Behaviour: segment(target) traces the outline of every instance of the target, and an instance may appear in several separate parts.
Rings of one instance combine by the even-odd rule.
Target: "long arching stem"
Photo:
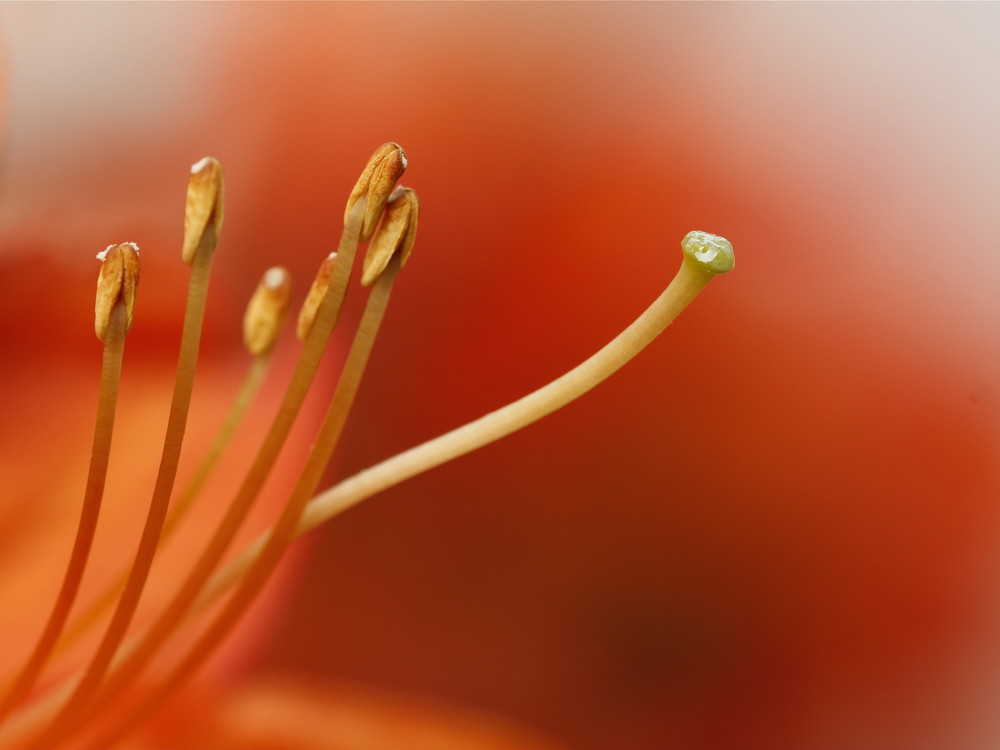
[[[572,370],[545,386],[512,403],[454,430],[388,459],[344,480],[317,496],[308,504],[296,532],[301,535],[377,493],[513,433],[544,417],[582,395],[614,373],[657,337],[698,294],[713,276],[684,262],[670,285],[636,320],[603,348]],[[196,607],[198,611],[206,607],[242,577],[260,554],[266,540],[266,532],[251,543],[210,581]]]

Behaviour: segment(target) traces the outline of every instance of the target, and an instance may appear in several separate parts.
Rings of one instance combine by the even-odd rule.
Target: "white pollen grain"
[[[278,289],[284,284],[287,273],[284,268],[274,267],[266,270],[263,280],[264,284],[267,288]]]

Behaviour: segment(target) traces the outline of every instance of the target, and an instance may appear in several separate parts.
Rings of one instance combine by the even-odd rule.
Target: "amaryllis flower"
[[[602,389],[532,430],[385,492],[322,530],[296,592],[245,621],[268,643],[251,672],[354,680],[450,698],[517,717],[583,747],[989,747],[995,744],[996,633],[997,372],[996,237],[996,10],[991,6],[833,5],[308,5],[5,8],[12,82],[7,185],[0,206],[5,258],[23,267],[19,289],[44,295],[54,276],[93,275],[91,248],[131,239],[147,250],[141,299],[148,320],[174,320],[181,278],[153,247],[178,246],[176,168],[208,152],[221,158],[229,177],[225,252],[219,252],[201,368],[229,370],[219,384],[238,381],[243,364],[228,346],[248,293],[271,262],[306,280],[339,229],[339,189],[356,179],[353,156],[393,137],[420,166],[421,224],[416,256],[398,287],[329,481],[334,481],[502,404],[556,376],[609,339],[664,286],[664,252],[692,227],[720,232],[741,248],[741,270],[688,313],[682,324]],[[168,379],[177,334],[165,324],[145,346],[153,377]],[[17,391],[47,404],[46,378],[61,374],[53,367],[22,369]],[[35,355],[96,360],[89,334]],[[216,425],[226,404],[221,387],[195,411]],[[41,305],[32,318],[54,332],[66,316]],[[36,469],[13,480],[30,486],[62,479]],[[6,460],[28,455],[19,434]]]
[[[93,330],[103,347],[96,419],[81,509],[64,576],[38,636],[29,642],[25,664],[11,674],[0,702],[0,722],[9,718],[4,744],[24,748],[109,747],[138,730],[187,684],[224,643],[258,597],[295,539],[324,521],[384,489],[507,436],[570,403],[617,371],[668,326],[714,276],[733,269],[733,251],[727,240],[701,231],[689,232],[682,241],[682,262],[674,280],[638,319],[601,350],[574,369],[515,402],[375,466],[316,495],[327,466],[339,442],[365,372],[397,275],[408,262],[415,241],[420,210],[416,191],[396,185],[409,164],[402,147],[389,141],[372,154],[348,197],[338,249],[323,260],[297,317],[296,334],[303,344],[278,407],[249,465],[236,475],[232,499],[213,527],[196,503],[220,456],[228,449],[259,389],[289,311],[290,281],[287,270],[276,265],[265,272],[243,315],[243,342],[253,362],[219,434],[186,486],[175,492],[179,461],[191,406],[212,267],[224,224],[225,182],[220,161],[207,156],[192,165],[187,186],[180,257],[190,270],[175,379],[153,488],[134,557],[119,556],[127,538],[119,526],[100,550],[116,569],[85,614],[71,618],[89,562],[102,510],[117,412],[126,339],[134,325],[141,272],[140,249],[134,241],[111,245],[100,252]],[[360,283],[370,289],[323,418],[277,517],[253,544],[222,565],[277,463],[309,395],[330,337],[340,322],[360,243],[367,243]],[[335,740],[325,701],[309,691],[305,701],[291,700],[287,713],[313,720],[290,731],[272,715],[251,731],[236,722],[250,742],[311,743],[314,737],[354,746],[352,739]],[[209,531],[201,549],[189,539],[186,554],[195,560],[188,573],[177,576],[177,588],[148,612],[148,623],[130,633],[154,565],[175,574],[185,563],[159,554],[185,522]],[[392,710],[362,704],[354,723],[365,725],[364,713],[374,710],[383,725],[381,744],[508,743],[503,736],[430,729],[400,730]],[[59,558],[47,546],[54,538],[48,525],[32,514],[12,517],[9,533],[30,542],[15,588],[46,568],[32,565],[32,557]],[[243,735],[215,737],[217,715],[209,712],[208,735],[169,732],[170,741],[239,744]],[[61,645],[72,646],[91,630],[97,647],[78,662],[58,658]],[[48,691],[35,691],[50,661],[58,663],[64,673]],[[15,625],[33,620],[31,606],[13,606]],[[63,506],[42,496],[36,504],[51,513]],[[129,451],[126,460],[138,465],[142,451]],[[279,690],[264,708],[289,697]],[[16,314],[12,339],[24,323]],[[512,739],[520,746],[533,741],[522,736]],[[165,664],[148,676],[155,660]]]
[[[673,281],[631,325],[583,363],[526,396],[317,493],[350,414],[389,303],[396,276],[408,262],[416,237],[420,208],[416,191],[397,184],[410,163],[398,143],[386,142],[372,154],[349,194],[337,249],[322,260],[296,320],[296,333],[302,344],[277,407],[247,465],[227,476],[233,486],[207,490],[205,483],[239,432],[250,433],[244,421],[265,376],[289,311],[290,275],[281,265],[266,269],[243,316],[243,342],[252,363],[218,436],[200,459],[188,484],[177,487],[178,470],[191,410],[212,270],[224,225],[226,194],[223,166],[212,156],[195,161],[188,178],[179,255],[189,272],[176,368],[159,458],[148,463],[153,484],[134,555],[121,555],[129,534],[116,515],[109,539],[97,539],[108,481],[127,338],[135,323],[142,264],[136,242],[113,243],[100,252],[93,329],[102,347],[96,417],[79,515],[62,580],[44,621],[37,621],[35,601],[20,601],[14,591],[28,581],[36,593],[46,590],[34,580],[48,568],[32,564],[35,557],[56,560],[61,539],[38,514],[11,515],[8,533],[29,543],[16,566],[31,572],[12,578],[10,629],[38,630],[16,649],[26,655],[8,677],[0,703],[2,743],[23,748],[109,747],[147,729],[141,745],[191,742],[238,746],[241,742],[342,744],[353,747],[369,741],[338,736],[340,715],[326,716],[329,703],[346,700],[343,692],[264,691],[266,716],[253,730],[236,720],[235,738],[221,711],[186,711],[188,721],[159,732],[153,720],[216,654],[263,592],[295,538],[378,492],[509,435],[567,405],[613,374],[657,337],[717,274],[729,272],[735,260],[728,240],[697,230],[683,237],[681,261]],[[334,382],[333,390],[300,469],[274,471],[307,402],[333,331],[340,325],[361,243],[367,244],[359,282],[370,290]],[[543,741],[475,728],[441,729],[417,710],[367,700],[341,713],[370,735],[369,723],[386,725],[376,734],[378,745],[535,745]],[[280,510],[258,538],[234,556],[229,554],[272,474],[289,481]],[[109,568],[87,608],[72,618],[94,552]],[[198,505],[199,496],[210,491],[233,497],[217,519]],[[52,501],[43,493],[34,503],[48,515],[67,514],[62,496]],[[130,440],[125,459],[132,470],[144,466],[145,452]],[[170,558],[164,551],[185,523],[196,527]],[[23,342],[24,317],[14,314],[10,339]],[[14,311],[28,309],[33,301],[11,288]],[[147,592],[155,568],[163,579],[155,597]],[[46,464],[61,447],[46,442],[42,450]],[[136,488],[129,485],[124,508],[135,507]],[[59,280],[54,273],[43,280],[54,291]],[[57,470],[72,475],[72,461]]]

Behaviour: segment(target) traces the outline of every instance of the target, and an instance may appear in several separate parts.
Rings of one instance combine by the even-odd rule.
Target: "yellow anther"
[[[212,157],[206,157],[192,166],[187,192],[184,225],[184,238],[181,258],[189,265],[193,264],[195,256],[200,248],[209,253],[214,252],[223,221],[223,202],[224,194],[223,171],[220,163]]]
[[[244,318],[244,342],[250,353],[256,356],[266,355],[273,349],[286,319],[289,307],[291,287],[290,276],[287,270],[276,265],[265,272],[248,304]]]
[[[139,279],[138,247],[133,242],[110,246],[96,256],[102,263],[98,280],[95,307],[95,332],[100,341],[104,342],[112,311],[119,300],[125,305],[126,319],[126,334],[131,327],[134,317],[136,291]]]
[[[302,342],[306,340],[312,327],[330,283],[337,254],[332,252],[322,263],[313,282],[300,311],[296,331],[297,336]]]
[[[365,241],[370,239],[378,223],[379,218],[397,182],[407,167],[407,160],[403,149],[395,142],[388,142],[380,147],[369,160],[349,197],[345,211],[345,223],[355,203],[363,196],[367,196],[367,202],[360,240]]]
[[[365,258],[361,282],[363,286],[371,286],[385,269],[393,255],[398,252],[400,267],[406,263],[415,241],[419,212],[419,201],[414,190],[400,186],[393,193],[386,206],[383,219],[370,244]]]

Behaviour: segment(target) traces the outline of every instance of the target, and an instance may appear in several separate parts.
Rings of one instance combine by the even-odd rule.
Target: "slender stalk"
[[[171,504],[163,528],[159,543],[161,547],[166,544],[184,519],[200,491],[228,446],[259,391],[270,365],[270,356],[255,356],[243,382],[217,435],[189,481]],[[129,573],[127,567],[116,577],[79,617],[75,618],[64,634],[55,650],[60,651],[75,642],[93,627],[114,603],[127,581]]]
[[[22,702],[29,693],[52,653],[66,622],[79,590],[91,550],[104,493],[118,396],[126,330],[126,305],[123,297],[119,299],[112,309],[104,341],[103,359],[97,412],[90,463],[81,512],[73,548],[59,593],[48,620],[28,660],[0,703],[0,722]]]
[[[194,473],[172,504],[164,525],[161,544],[171,537],[184,519],[205,483],[214,470],[219,460],[229,445],[236,431],[259,392],[270,366],[270,356],[255,356],[252,361],[242,384],[218,433]]]
[[[357,392],[389,300],[394,278],[399,268],[399,258],[395,257],[377,280],[370,296],[325,418],[301,475],[281,515],[269,534],[263,550],[243,577],[232,599],[184,659],[124,721],[99,738],[93,747],[102,748],[110,746],[154,710],[172,693],[188,681],[242,618],[277,567],[283,554],[294,540],[302,513],[317,487],[339,440]],[[142,660],[154,654],[140,645],[139,650],[113,675],[101,697],[103,702],[114,703],[122,697],[144,664]]]
[[[339,245],[337,258],[324,300],[320,307],[277,415],[248,473],[208,546],[168,607],[141,637],[151,651],[169,637],[188,611],[218,564],[239,528],[272,468],[303,403],[317,371],[327,342],[339,318],[356,253],[367,200],[363,195],[351,207]],[[51,698],[38,702],[20,724],[30,732],[43,716],[48,714],[53,703],[67,702],[48,729],[36,739],[40,747],[55,744],[51,741],[70,732],[83,717],[78,707],[83,703],[74,697],[86,687],[88,701],[95,692],[93,685],[84,685],[88,678],[86,672],[82,678],[70,677],[71,688],[64,687],[56,690]],[[113,663],[124,663],[122,659],[132,657],[141,645],[129,645],[127,657],[119,654]],[[73,715],[67,712],[74,707]]]
[[[716,273],[724,273],[732,267],[732,250],[723,239],[692,232],[684,241],[685,258],[680,270],[667,288],[639,318],[597,353],[560,378],[515,402],[466,425],[384,461],[341,482],[312,499],[306,506],[293,533],[300,535],[380,491],[503,437],[543,417],[581,395],[611,375],[657,337],[697,295]],[[198,597],[187,622],[214,602],[235,583],[241,581],[267,547],[272,532],[265,532],[222,569],[215,573]],[[17,715],[16,727],[12,724],[4,735],[23,736],[45,720],[72,688],[64,685]],[[723,243],[727,249],[719,253],[717,241]]]
[[[111,676],[99,699],[103,702],[111,701],[134,681],[163,644],[182,622],[190,607],[222,558],[257,496],[300,409],[332,329],[330,323],[338,318],[344,295],[331,281],[328,296],[329,303],[317,318],[279,414],[268,437],[240,490],[216,533],[190,575],[165,611],[152,626],[140,644]],[[351,261],[356,251],[364,205],[360,205],[345,230],[337,260],[344,268],[344,280],[349,278]]]
[[[102,681],[127,631],[136,610],[154,559],[175,479],[190,405],[211,267],[212,252],[196,253],[192,267],[177,372],[160,465],[144,528],[126,585],[102,641],[73,694],[48,729],[33,746],[44,749],[54,747],[85,709]]]
[[[545,386],[518,400],[465,425],[386,460],[346,479],[317,496],[308,504],[296,530],[301,535],[371,496],[410,478],[509,435],[544,417],[582,395],[614,373],[654,340],[702,290],[712,276],[685,261],[665,291],[631,324],[603,348],[572,370]],[[201,611],[242,578],[260,555],[270,532],[265,531],[212,578],[199,599],[194,611]]]

